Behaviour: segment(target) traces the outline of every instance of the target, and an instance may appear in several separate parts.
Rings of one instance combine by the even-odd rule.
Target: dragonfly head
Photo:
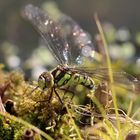
[[[39,76],[38,81],[38,85],[41,89],[45,90],[44,89],[53,87],[54,83],[54,79],[52,74],[49,72],[44,72]]]

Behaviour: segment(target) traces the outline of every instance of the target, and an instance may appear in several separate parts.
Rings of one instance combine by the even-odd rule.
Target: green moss
[[[23,129],[21,129],[22,127],[23,126],[19,123],[12,121],[8,119],[5,118],[7,117],[0,116],[0,138],[2,138],[2,140],[11,140],[11,139],[15,140],[16,136],[15,136],[17,132],[20,132],[18,131]],[[20,136],[23,135],[23,130],[21,134]]]
[[[139,136],[140,130],[138,122],[133,120],[125,115],[122,118],[121,114],[119,117],[121,134],[118,131],[116,124],[117,120],[115,113],[112,111],[108,111],[109,107],[113,107],[108,104],[108,98],[107,93],[111,94],[108,88],[108,84],[104,91],[103,88],[96,88],[96,91],[90,92],[79,87],[78,91],[77,89],[78,95],[75,97],[79,99],[84,95],[83,100],[87,98],[87,104],[83,105],[81,101],[81,105],[75,105],[74,100],[70,102],[69,96],[63,100],[65,104],[61,104],[59,100],[54,93],[51,100],[48,99],[52,90],[43,91],[37,88],[37,81],[31,84],[24,80],[23,73],[17,71],[7,72],[0,70],[0,83],[5,85],[6,81],[10,83],[4,92],[4,103],[6,110],[8,106],[8,112],[17,117],[13,119],[12,116],[7,117],[7,113],[3,113],[3,115],[0,115],[0,140],[22,140],[25,132],[29,130],[33,132],[35,140],[56,139],[79,139],[86,138],[84,139],[101,138],[105,138],[109,140],[116,139],[117,135],[126,137],[129,133],[131,131],[137,132],[138,137]],[[121,103],[123,107],[127,109],[128,103],[129,101],[126,100],[125,96],[122,96],[120,102],[123,101],[123,102],[127,101],[127,106],[125,106]],[[60,96],[64,94],[63,91],[57,89]],[[96,95],[98,100],[98,106],[94,100],[93,100]],[[138,108],[139,99],[134,101]],[[29,123],[24,123],[18,120],[19,118]],[[6,104],[7,100],[10,100],[10,104]],[[107,97],[105,101],[102,99],[106,96]],[[113,100],[111,97],[109,101]]]

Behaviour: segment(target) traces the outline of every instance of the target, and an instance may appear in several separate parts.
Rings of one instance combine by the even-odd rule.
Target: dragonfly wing
[[[137,85],[140,85],[139,81],[134,77],[131,75],[123,71],[114,71],[113,69],[112,75],[113,73],[113,77],[114,83],[112,83],[116,86],[122,87],[130,91],[132,91],[138,93],[139,91],[137,87],[139,86]],[[103,69],[99,69],[98,71],[97,69],[93,75],[94,78],[105,80],[110,81],[109,74],[108,75],[108,70],[106,69],[107,70]]]
[[[61,29],[58,23],[54,22],[49,16],[48,14],[37,7],[34,6],[30,4],[26,6],[25,7],[23,10],[23,16],[27,19],[33,24],[44,40],[48,48],[52,54],[56,59],[59,63],[60,64],[62,64],[69,63],[70,59],[70,49],[67,41],[61,32]]]
[[[73,64],[80,64],[82,63],[84,58],[94,58],[94,54],[95,50],[94,46],[91,40],[91,38],[88,33],[83,30],[72,18],[66,15],[62,14],[61,13],[59,21],[63,28],[67,38],[68,42],[69,43],[71,47],[71,51],[72,59]]]
[[[112,71],[114,81],[113,85],[114,84],[118,86],[123,87],[129,90],[133,91],[137,93],[139,92],[140,94],[140,81],[136,78],[130,74],[127,73],[123,71],[119,71],[113,70]],[[77,67],[73,68],[70,68],[74,70],[72,71],[77,71],[77,72],[82,74],[86,74],[91,77],[93,77],[93,81],[95,79],[103,81],[109,81],[110,83],[109,73],[108,75],[109,71],[108,73],[109,69],[107,68],[99,68],[83,67]]]

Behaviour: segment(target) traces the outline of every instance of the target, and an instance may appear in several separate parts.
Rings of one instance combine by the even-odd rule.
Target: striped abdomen
[[[91,90],[92,89],[93,89],[95,84],[94,83],[94,82],[91,77],[88,76],[84,74],[79,74],[78,72],[70,70],[68,67],[57,67],[56,69],[52,71],[52,74],[54,78],[54,82],[56,86],[60,87],[64,86],[65,87],[74,85],[73,86],[80,84]]]

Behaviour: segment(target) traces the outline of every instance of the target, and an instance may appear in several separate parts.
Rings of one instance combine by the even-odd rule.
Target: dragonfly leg
[[[52,87],[48,100],[50,102],[53,94],[53,90],[54,90]]]
[[[31,94],[40,87],[38,86],[34,88],[30,93]]]
[[[35,102],[37,103],[34,104],[35,107],[38,103],[45,102],[47,101],[47,102],[51,100],[39,100]],[[43,89],[40,94],[42,95],[44,91]],[[50,97],[48,98],[50,99]]]
[[[54,87],[54,91],[59,100],[62,104],[64,104],[62,100],[55,89]]]

